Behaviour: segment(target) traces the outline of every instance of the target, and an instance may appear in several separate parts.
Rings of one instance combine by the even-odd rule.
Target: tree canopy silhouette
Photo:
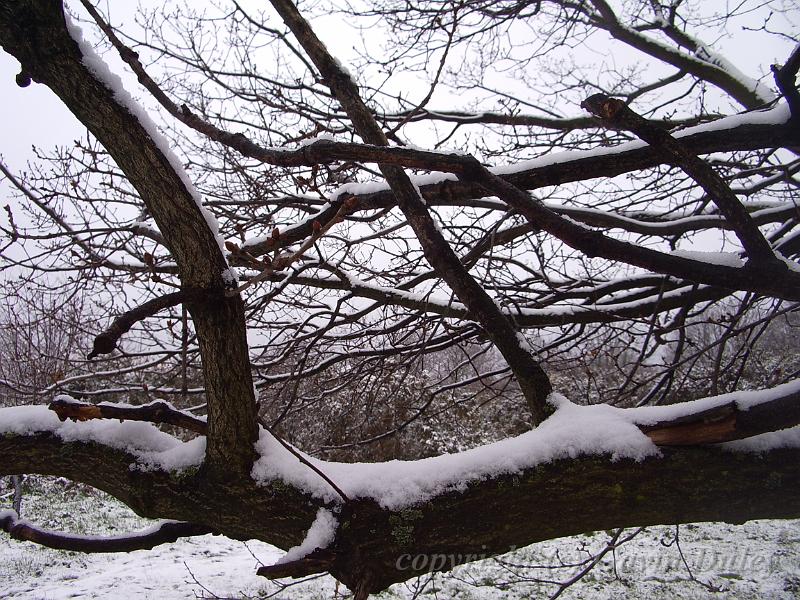
[[[170,5],[122,28],[87,0],[65,8],[60,0],[6,0],[0,7],[0,45],[21,64],[16,84],[47,86],[89,132],[71,147],[39,152],[41,162],[22,175],[0,164],[15,201],[5,206],[5,295],[32,313],[54,311],[41,294],[78,307],[61,324],[70,342],[51,351],[45,377],[24,368],[3,371],[4,408],[0,409],[0,474],[49,473],[87,483],[113,495],[144,516],[171,520],[146,532],[106,540],[47,532],[0,511],[0,525],[14,537],[84,551],[126,551],[211,532],[293,548],[285,561],[258,571],[269,578],[330,572],[361,598],[431,569],[444,569],[538,541],[611,527],[800,516],[800,386],[791,333],[800,295],[797,191],[800,141],[799,49],[787,44],[780,1],[752,8],[747,2],[721,14],[698,2],[452,1],[345,3],[330,15],[283,0],[261,9],[239,1],[201,11]],[[748,76],[710,42],[744,24],[757,39],[783,39],[784,63]],[[5,330],[20,344],[38,321]],[[4,360],[19,365],[37,345],[27,350]],[[764,343],[772,338],[788,345],[783,353]],[[332,48],[348,47],[347,67]]]

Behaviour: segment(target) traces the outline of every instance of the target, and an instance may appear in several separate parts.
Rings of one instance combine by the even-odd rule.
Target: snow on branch
[[[680,45],[692,51],[691,55],[675,47],[665,44],[622,23],[615,12],[606,0],[590,0],[596,11],[593,16],[595,25],[608,31],[612,37],[640,51],[689,73],[700,79],[710,82],[736,99],[739,103],[748,108],[754,108],[773,100],[773,93],[762,84],[745,75],[729,61],[692,37],[661,19],[658,22],[662,31]]]
[[[333,554],[325,549],[333,543],[339,523],[335,515],[328,509],[320,508],[302,543],[292,548],[273,565],[263,566],[257,570],[257,574],[272,579],[287,577],[297,578],[328,570],[332,564]]]
[[[70,397],[59,396],[47,407],[56,413],[60,420],[85,421],[96,419],[113,419],[149,422],[155,424],[168,424],[205,435],[208,428],[206,422],[183,411],[177,410],[169,403],[162,401],[156,401],[140,406],[107,403],[93,404],[77,402]]]
[[[44,406],[20,406],[0,408],[0,435],[28,437],[43,433],[49,433],[64,442],[90,442],[128,453],[133,459],[132,469],[144,471],[159,470],[178,472],[201,465],[205,454],[206,437],[199,437],[184,443],[173,436],[159,430],[154,424],[146,422],[116,422],[112,419],[91,418],[85,421],[72,422],[68,419],[62,423],[56,411]],[[63,396],[57,400],[68,401],[69,397]],[[81,414],[90,418],[91,413],[87,411]]]
[[[686,148],[664,129],[651,123],[630,109],[623,101],[599,93],[586,99],[581,106],[600,119],[631,131],[643,140],[666,154],[706,191],[724,216],[729,221],[750,258],[763,263],[778,263],[770,246],[742,204],[721,177],[706,163],[690,152]]]
[[[640,460],[660,454],[659,447],[715,444],[754,438],[750,445],[731,446],[731,450],[767,450],[773,447],[800,447],[800,428],[788,429],[800,425],[800,379],[771,389],[754,392],[737,392],[669,406],[622,409],[606,405],[578,406],[555,394],[550,401],[558,410],[532,432],[460,453],[415,461],[351,464],[324,461],[308,456],[262,429],[256,448],[260,456],[252,469],[252,477],[263,485],[278,479],[326,502],[338,503],[360,498],[371,498],[389,510],[414,505],[453,489],[465,489],[469,482],[515,472],[560,459],[588,455],[609,455],[613,461],[625,458]],[[194,442],[183,443],[145,423],[60,423],[55,413],[40,407],[0,408],[0,433],[24,435],[48,431],[67,441],[91,441],[126,450],[139,458],[141,468],[175,469],[199,464],[204,446]],[[126,409],[98,405],[92,411],[85,405],[61,401],[57,409],[87,420],[140,417],[152,408]],[[787,430],[772,441],[753,437],[781,430]]]
[[[64,12],[65,23],[69,34],[79,47],[82,55],[82,63],[95,77],[113,93],[114,99],[132,115],[146,132],[149,137],[166,159],[184,187],[187,194],[192,198],[220,249],[224,253],[223,241],[219,229],[219,224],[213,215],[204,205],[201,195],[190,179],[180,160],[173,150],[169,142],[161,132],[145,109],[127,92],[120,77],[113,73],[108,66],[89,43],[84,40],[81,28],[74,24],[69,16]]]
[[[611,461],[630,459],[640,461],[660,455],[659,447],[718,444],[758,436],[783,429],[788,430],[770,442],[755,438],[751,445],[730,446],[735,451],[764,451],[772,447],[800,447],[800,400],[800,379],[771,389],[754,392],[738,392],[670,406],[622,409],[604,405],[579,406],[558,395],[551,396],[550,401],[558,410],[534,430],[521,435],[460,453],[413,461],[352,464],[322,461],[303,454],[305,459],[336,480],[349,498],[370,498],[386,509],[396,510],[420,504],[434,497],[451,491],[464,490],[473,482],[515,473],[558,460],[590,455],[610,457]],[[254,466],[252,474],[256,481],[266,484],[276,480],[291,484],[326,502],[337,502],[331,489],[299,464],[297,457],[289,453],[270,436],[263,432],[257,447],[261,457]]]

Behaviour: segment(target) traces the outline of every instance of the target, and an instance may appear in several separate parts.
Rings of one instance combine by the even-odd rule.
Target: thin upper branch
[[[545,400],[551,389],[549,379],[540,365],[536,362],[508,319],[504,316],[495,302],[469,273],[440,232],[418,191],[401,167],[379,163],[381,171],[398,200],[398,204],[418,238],[428,261],[475,317],[501,352],[513,371],[527,400],[535,423],[541,422],[550,411]],[[361,98],[356,84],[322,43],[308,23],[290,0],[273,0],[272,4],[298,40],[350,118],[356,130],[365,142],[378,146],[389,146],[386,136]]]
[[[608,3],[604,0],[590,0],[595,9],[593,24],[608,31],[612,37],[646,54],[711,83],[727,93],[743,106],[750,110],[764,105],[770,98],[765,98],[749,85],[713,63],[669,47],[623,24]]]
[[[688,151],[682,144],[662,128],[651,123],[630,109],[623,101],[609,97],[603,94],[596,94],[586,99],[582,104],[584,108],[602,120],[631,131],[643,140],[661,151],[678,165],[706,191],[724,216],[730,222],[749,257],[758,262],[775,262],[776,258],[771,247],[736,196],[722,179],[707,163]]]

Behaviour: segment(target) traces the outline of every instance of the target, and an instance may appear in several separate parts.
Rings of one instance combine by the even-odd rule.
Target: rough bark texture
[[[243,303],[239,297],[225,298],[222,275],[227,266],[224,256],[196,201],[168,159],[135,116],[116,99],[112,90],[94,76],[83,63],[80,49],[68,33],[60,0],[13,0],[0,5],[0,42],[5,50],[20,61],[22,68],[34,81],[48,86],[105,147],[136,189],[152,214],[178,266],[183,287],[207,291],[205,299],[192,298],[188,304],[200,341],[209,410],[208,467],[223,476],[230,472],[248,473],[253,459],[253,444],[257,435],[256,412],[245,331]]]
[[[324,503],[281,481],[259,486],[249,477],[258,430],[241,298],[225,296],[222,272],[227,267],[224,256],[188,188],[139,122],[82,63],[78,45],[69,37],[59,0],[7,0],[0,5],[0,43],[22,63],[22,71],[34,81],[49,86],[111,154],[151,211],[177,264],[183,286],[204,291],[186,300],[200,343],[209,411],[207,459],[201,469],[177,473],[131,469],[135,456],[96,443],[66,442],[50,434],[0,435],[0,475],[35,473],[57,475],[84,482],[114,495],[143,516],[177,519],[236,538],[265,540],[285,549],[299,544]],[[442,494],[420,505],[397,511],[384,510],[373,500],[357,499],[334,505],[340,524],[334,543],[319,563],[363,597],[409,578],[437,563],[440,570],[539,541],[599,529],[709,520],[741,522],[751,518],[800,517],[800,449],[773,450],[763,454],[734,453],[718,448],[680,447],[640,462],[597,456],[562,460],[467,484],[467,490]],[[534,202],[524,189],[601,175],[607,176],[659,163],[663,158],[655,149],[643,148],[606,157],[593,157],[531,170],[500,179],[478,165],[468,174],[472,181],[442,183],[422,190],[424,198],[446,202],[449,195],[484,197],[488,189],[525,215],[533,226],[545,228],[590,255],[604,247],[630,260],[630,248],[575,225],[566,226],[559,216]],[[436,255],[440,242],[429,214],[399,166],[384,169],[393,191],[364,198],[375,206],[400,204],[434,266],[501,347],[542,418],[548,384],[543,372],[520,345],[507,319],[453,257]],[[800,297],[799,275],[786,271],[778,279],[771,274],[709,266],[703,279],[724,287],[735,286],[792,298]],[[683,140],[690,152],[738,148],[799,138],[794,127],[783,133],[753,125],[754,135],[744,139],[728,133],[710,132]],[[386,142],[360,105],[350,115],[371,143]],[[673,257],[666,271],[691,278],[696,262]],[[333,67],[325,76],[346,101],[350,82]],[[761,415],[768,426],[786,427],[786,413]],[[642,250],[636,263],[651,267],[656,258]],[[421,555],[429,557],[422,568],[410,558]],[[292,4],[277,2],[290,15]],[[786,408],[797,418],[795,401]]]
[[[775,450],[761,455],[729,452],[718,448],[682,448],[662,451],[662,456],[638,462],[627,460],[612,461],[607,457],[587,457],[558,461],[521,472],[470,484],[466,491],[443,494],[422,505],[398,511],[385,510],[369,500],[354,501],[340,508],[338,537],[328,550],[333,554],[331,572],[353,589],[368,572],[371,593],[424,572],[411,567],[411,558],[418,556],[437,557],[444,569],[540,541],[608,528],[718,520],[739,523],[755,518],[796,518],[800,513],[800,471],[796,467],[800,450]],[[57,474],[88,483],[118,497],[142,516],[168,518],[203,524],[231,538],[261,539],[286,549],[301,542],[321,503],[280,482],[263,488],[245,480],[225,486],[216,485],[201,471],[177,476],[164,473],[131,471],[132,456],[94,444],[65,443],[49,435],[23,436],[0,436],[0,475],[19,473]]]

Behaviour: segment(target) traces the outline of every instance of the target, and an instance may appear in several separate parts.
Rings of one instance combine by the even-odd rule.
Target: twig
[[[224,599],[215,594],[209,589],[200,582],[189,567],[185,561],[183,561],[183,564],[190,576],[193,582],[205,592],[209,594],[212,599],[217,600],[238,600],[232,598]],[[203,598],[206,596],[195,596],[198,598]]]
[[[328,483],[339,495],[346,503],[350,501],[349,497],[323,472],[304,457],[296,450],[279,436],[275,434],[262,418],[258,418],[258,423],[267,431],[288,451],[292,454],[303,464],[310,468]]]
[[[607,553],[613,551],[617,546],[617,541],[624,530],[622,527],[616,531],[603,549],[594,556],[586,566],[567,580],[559,584],[559,588],[549,597],[549,600],[554,600],[560,596],[566,590],[584,577],[593,570],[596,565],[600,562]]]
[[[674,544],[678,552],[682,562],[689,576],[690,580],[697,583],[712,592],[717,593],[723,591],[722,589],[709,583],[703,582],[694,575],[683,553],[679,538],[679,525],[675,525],[675,536],[672,541],[667,543],[662,540],[661,541],[662,546],[668,547]]]
[[[275,271],[279,271],[287,268],[302,257],[309,248],[335,225],[342,222],[346,213],[354,211],[359,201],[351,197],[344,201],[342,205],[332,219],[323,226],[316,220],[312,228],[312,235],[302,244],[300,248],[289,256],[277,257],[270,262],[266,262],[264,269],[257,275],[233,290],[226,291],[226,296],[235,296],[248,288],[272,275]],[[254,258],[241,251],[235,246],[228,246],[234,256],[243,255],[247,258]],[[276,248],[280,237],[277,227],[273,232],[272,238],[275,242]]]

